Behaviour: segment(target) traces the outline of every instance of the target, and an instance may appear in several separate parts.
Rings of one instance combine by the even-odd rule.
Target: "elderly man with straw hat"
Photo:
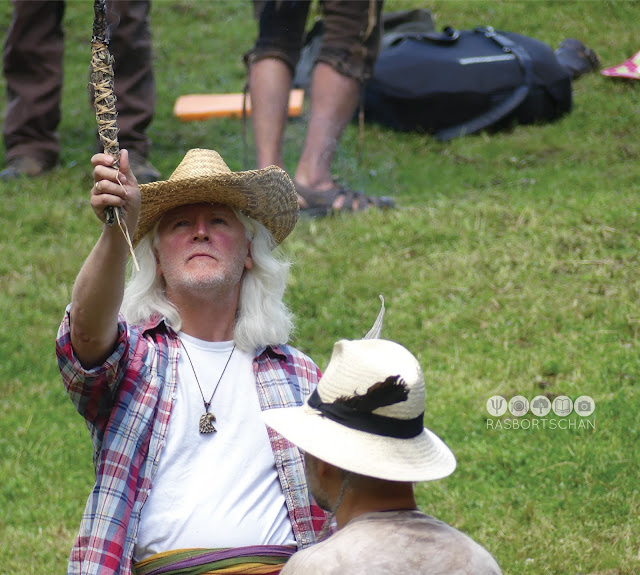
[[[424,427],[425,393],[423,377],[419,363],[409,351],[397,343],[379,339],[365,339],[354,341],[342,340],[335,344],[330,362],[317,388],[303,406],[270,410],[263,413],[266,424],[305,451],[306,472],[310,488],[318,504],[335,515],[338,531],[326,540],[295,554],[284,567],[281,575],[354,575],[364,573],[371,575],[497,575],[502,572],[490,553],[467,536],[450,526],[418,511],[414,493],[413,482],[436,480],[450,475],[457,465],[454,455],[441,439]]]
[[[105,208],[117,209],[120,225],[106,225],[78,275],[55,345],[61,373],[69,396],[89,428],[93,442],[96,478],[69,561],[68,574],[172,573],[197,566],[198,572],[277,573],[293,551],[313,544],[326,516],[312,501],[305,481],[302,454],[265,425],[260,416],[263,410],[301,405],[318,383],[319,369],[308,357],[287,344],[292,325],[291,314],[282,301],[289,265],[275,249],[293,229],[298,216],[297,196],[290,178],[278,167],[233,173],[214,150],[190,150],[168,180],[138,186],[125,149],[117,171],[112,157],[100,153],[92,158],[95,184],[91,191],[91,205],[100,220],[105,221]],[[129,247],[125,231],[132,229],[137,269],[127,278]]]

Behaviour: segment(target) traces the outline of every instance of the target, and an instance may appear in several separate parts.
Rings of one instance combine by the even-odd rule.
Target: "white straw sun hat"
[[[330,362],[316,390],[302,407],[274,409],[262,413],[267,425],[310,454],[337,467],[363,475],[392,481],[413,482],[439,479],[450,475],[456,467],[455,456],[440,438],[424,427],[425,393],[423,375],[418,361],[406,348],[394,342],[380,339],[353,340],[341,340],[335,344]]]
[[[202,149],[191,149],[185,156],[168,180],[140,185],[142,199],[141,210],[134,238],[134,245],[143,237],[166,212],[179,206],[198,203],[219,203],[239,210],[246,215],[262,223],[272,234],[277,244],[281,243],[293,229],[298,219],[299,209],[294,185],[286,172],[277,166],[270,166],[263,169],[238,172],[232,172],[217,151]]]

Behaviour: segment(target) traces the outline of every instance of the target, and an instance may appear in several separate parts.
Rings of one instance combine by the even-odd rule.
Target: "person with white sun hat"
[[[299,551],[285,564],[281,575],[356,574],[380,575],[385,574],[497,575],[501,573],[498,563],[486,549],[453,527],[419,511],[414,494],[414,482],[437,480],[449,475],[457,468],[454,454],[436,434],[424,427],[425,385],[419,362],[406,348],[391,340],[366,339],[353,341],[341,340],[335,344],[330,362],[316,389],[303,406],[268,410],[262,414],[266,424],[304,451],[308,486],[317,503],[332,514],[339,530],[327,539],[307,549]]]

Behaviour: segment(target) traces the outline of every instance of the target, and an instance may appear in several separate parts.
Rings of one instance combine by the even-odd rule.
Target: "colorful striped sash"
[[[237,548],[213,549],[180,549],[156,554],[135,564],[134,569],[135,575],[205,575],[209,574],[260,575],[277,575],[289,558],[297,550],[292,546],[268,545],[257,545]]]

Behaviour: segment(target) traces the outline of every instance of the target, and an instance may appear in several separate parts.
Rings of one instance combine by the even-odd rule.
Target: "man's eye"
[[[216,217],[212,219],[212,223],[217,224],[226,224],[226,220],[224,218],[220,217]]]
[[[188,225],[188,222],[185,220],[179,220],[175,222],[173,227],[176,228],[183,227]]]

